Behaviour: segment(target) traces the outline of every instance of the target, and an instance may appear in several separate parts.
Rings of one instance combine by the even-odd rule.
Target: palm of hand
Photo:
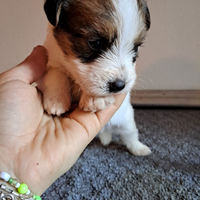
[[[66,170],[66,164],[70,168],[78,157],[80,152],[74,152],[73,146],[70,147],[67,143],[72,143],[77,144],[73,140],[73,134],[70,128],[67,133],[63,130],[68,127],[67,123],[63,118],[51,117],[44,113],[41,101],[41,96],[34,87],[20,80],[13,80],[0,85],[0,91],[2,98],[0,99],[1,111],[1,118],[0,122],[1,132],[0,130],[1,137],[0,144],[2,153],[6,155],[2,162],[7,163],[10,167],[15,166],[13,177],[14,176],[18,177],[29,185],[30,188],[34,188],[36,194],[40,194],[58,177]],[[73,158],[67,158],[70,154],[74,154]],[[86,131],[82,129],[81,132]],[[66,153],[70,151],[69,155]],[[63,162],[68,161],[67,164]],[[68,137],[71,133],[72,136]],[[15,165],[16,162],[19,165]],[[53,176],[50,179],[49,176]]]
[[[70,168],[76,160],[85,146],[78,143],[82,140],[80,135],[80,141],[76,141],[76,134],[70,128],[73,122],[83,136],[87,134],[85,129],[73,119],[65,118],[61,118],[49,116],[43,112],[43,110],[40,93],[32,86],[20,80],[9,80],[0,85],[0,89],[1,97],[0,102],[1,116],[0,125],[1,129],[0,134],[1,139],[0,141],[1,153],[6,155],[1,162],[6,163],[11,169],[11,173],[15,173],[12,175],[18,177],[35,190],[34,192],[38,194],[42,193],[54,180]],[[71,154],[75,155],[71,158]],[[15,167],[13,172],[13,166]]]

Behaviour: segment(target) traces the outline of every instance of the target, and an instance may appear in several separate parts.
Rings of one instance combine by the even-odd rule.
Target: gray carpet
[[[96,137],[83,153],[75,165],[65,174],[56,181],[42,196],[42,200],[122,200],[200,200],[200,110],[188,109],[183,110],[179,109],[145,109],[139,108],[135,110],[135,118],[140,134],[140,140],[151,148],[152,154],[146,157],[138,157],[132,156],[121,142],[118,137],[114,137],[114,141],[106,148],[101,145],[99,139]]]

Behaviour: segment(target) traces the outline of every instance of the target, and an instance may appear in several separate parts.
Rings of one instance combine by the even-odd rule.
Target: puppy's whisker
[[[146,86],[147,84],[143,79],[137,78],[137,84],[139,81],[145,84]]]
[[[67,92],[71,92],[72,88],[76,85],[74,83],[67,91]]]
[[[139,82],[136,82],[136,86],[133,87],[136,89],[136,86],[140,86],[141,88],[137,87],[137,90],[143,90],[146,91],[146,88],[141,84]],[[141,88],[142,88],[142,89]]]
[[[88,93],[89,95],[89,90],[86,91],[85,90],[81,97],[84,99],[85,98]]]
[[[147,79],[152,83],[153,83],[152,79],[149,77],[143,74],[140,74],[139,77],[143,76],[146,80]]]
[[[131,91],[131,95],[136,93],[136,90],[133,88]]]
[[[85,81],[79,82],[79,84],[74,83],[73,86],[73,87],[80,86],[76,89],[78,90],[73,91],[73,93],[71,94],[77,93],[75,92],[79,90],[80,93],[81,89],[81,85],[85,85],[83,84],[88,80],[83,80]]]

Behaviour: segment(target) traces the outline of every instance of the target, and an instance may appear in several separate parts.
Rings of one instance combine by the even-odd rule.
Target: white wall
[[[200,0],[148,0],[149,7],[151,14],[152,25],[143,48],[141,49],[140,56],[137,67],[138,80],[135,88],[140,89],[180,89],[200,89]]]
[[[140,58],[138,59],[137,70],[138,77],[135,89],[145,90],[152,89],[170,89],[200,89],[200,0],[149,0],[148,2],[151,15],[152,23],[149,33],[143,48],[140,51]],[[45,38],[47,21],[43,9],[43,0],[0,0],[0,72],[2,72],[21,62],[31,51],[36,44],[42,44]]]
[[[0,0],[0,72],[4,71],[14,66],[23,60],[32,51],[33,47],[39,44],[43,44],[45,37],[47,24],[46,17],[43,11],[43,0]]]

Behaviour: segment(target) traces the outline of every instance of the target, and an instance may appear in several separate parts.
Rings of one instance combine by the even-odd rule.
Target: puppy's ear
[[[145,10],[146,26],[148,32],[149,28],[150,30],[151,23],[151,19],[149,10],[147,4]]]
[[[141,9],[144,15],[147,32],[149,30],[151,23],[150,14],[147,4],[148,3],[144,0],[137,0],[138,2],[139,9]]]
[[[65,1],[63,0],[46,0],[45,4],[44,5],[44,10],[46,14],[47,18],[49,21],[53,26],[57,26],[59,21],[61,11],[63,2]]]

